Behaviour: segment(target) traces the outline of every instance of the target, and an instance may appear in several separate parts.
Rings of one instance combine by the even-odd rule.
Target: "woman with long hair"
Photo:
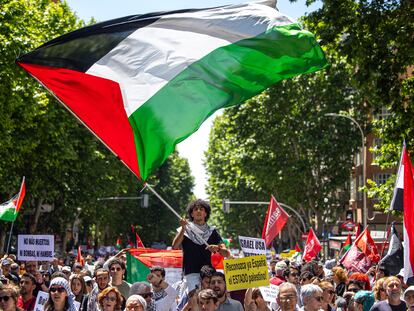
[[[72,292],[75,297],[76,302],[82,303],[84,297],[87,293],[86,286],[83,276],[80,274],[73,274],[69,279],[70,287]]]
[[[121,311],[123,299],[120,293],[116,287],[111,287],[111,286],[106,288],[101,292],[99,293],[98,297],[98,301],[99,307],[101,311]]]
[[[373,287],[374,297],[376,302],[379,301],[387,300],[388,298],[386,291],[384,287],[384,283],[387,278],[388,277],[385,277],[378,279],[375,283]]]
[[[57,277],[51,280],[49,288],[49,298],[44,307],[44,311],[77,311],[74,305],[74,296],[70,288],[69,282],[65,278],[61,277]]]
[[[5,311],[20,311],[22,310],[17,307],[17,302],[19,295],[19,289],[15,286],[11,284],[5,284],[7,285],[0,284],[0,310]]]

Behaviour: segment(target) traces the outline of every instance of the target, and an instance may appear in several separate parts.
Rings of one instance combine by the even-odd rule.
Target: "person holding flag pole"
[[[211,265],[211,253],[218,253],[224,257],[229,257],[230,254],[217,230],[207,224],[211,211],[209,203],[199,199],[190,203],[187,208],[187,212],[190,222],[183,218],[180,221],[181,227],[177,229],[178,232],[175,237],[172,244],[173,249],[178,249],[181,247],[183,251],[183,268],[185,277],[187,284],[188,292],[200,285],[200,269],[205,265]]]

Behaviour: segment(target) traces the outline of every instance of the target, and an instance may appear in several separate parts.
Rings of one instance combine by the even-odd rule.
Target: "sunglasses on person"
[[[52,287],[49,289],[50,293],[54,293],[57,292],[62,293],[66,291],[64,287]]]
[[[117,300],[116,297],[106,296],[105,295],[104,300],[107,300],[108,302],[108,300],[112,302],[115,302]]]
[[[148,293],[141,294],[141,296],[145,299],[149,297],[153,297],[153,293],[152,292],[148,292]]]
[[[12,297],[10,296],[1,296],[0,298],[0,302],[4,301],[5,302],[10,301],[8,300]]]
[[[333,294],[336,292],[332,290],[327,290],[325,291],[332,295]]]
[[[352,288],[354,289],[348,289],[349,293],[350,292],[356,293],[360,291],[360,289],[356,288]]]
[[[120,267],[114,267],[109,270],[113,272],[118,272],[122,270]]]

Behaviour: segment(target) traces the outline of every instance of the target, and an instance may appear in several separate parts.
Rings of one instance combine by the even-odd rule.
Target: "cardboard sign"
[[[44,309],[44,307],[49,297],[49,293],[43,291],[39,291],[37,296],[35,304],[34,311],[43,311]]]
[[[263,239],[249,237],[239,236],[239,243],[245,257],[259,255],[266,254],[266,249],[265,240]]]
[[[278,294],[279,287],[273,284],[268,285],[270,286],[263,287],[259,287],[259,289],[262,295],[263,299],[267,302],[271,303],[275,302]]]
[[[257,256],[253,256],[241,258],[230,259],[224,260],[224,272],[226,280],[227,290],[231,291],[236,290],[257,287],[264,286],[268,286],[269,284],[268,268],[265,255],[261,255]]]
[[[17,251],[18,259],[22,261],[52,261],[54,256],[54,235],[18,235],[18,249]]]

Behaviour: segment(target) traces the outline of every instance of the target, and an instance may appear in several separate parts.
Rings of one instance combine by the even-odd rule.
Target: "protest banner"
[[[253,256],[241,258],[229,259],[224,260],[224,274],[225,274],[227,290],[231,291],[236,290],[257,287],[264,286],[268,286],[269,282],[268,269],[265,255],[260,255],[256,256]]]
[[[273,284],[268,285],[270,286],[265,286],[259,287],[259,289],[262,295],[263,299],[267,302],[272,303],[276,301],[277,296],[279,287]]]
[[[248,237],[243,236],[239,236],[239,243],[245,257],[266,254],[266,249],[265,240],[263,239]]]
[[[18,235],[18,250],[17,248],[18,259],[22,261],[52,261],[54,256],[54,235]]]
[[[34,311],[43,311],[44,309],[44,307],[48,299],[49,295],[48,293],[43,291],[39,291],[37,296],[35,304]]]
[[[286,258],[290,258],[294,256],[292,255],[295,255],[297,253],[294,249],[292,250],[288,250],[290,251],[280,253],[280,257],[286,259]]]

